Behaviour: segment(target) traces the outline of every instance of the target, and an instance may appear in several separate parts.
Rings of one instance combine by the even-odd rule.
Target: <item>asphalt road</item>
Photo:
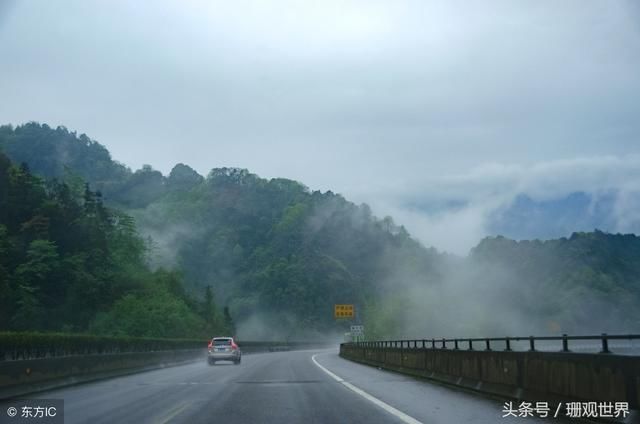
[[[336,350],[244,354],[241,366],[222,362],[210,367],[205,361],[125,376],[66,388],[38,394],[37,399],[65,399],[65,423],[223,423],[227,424],[242,423],[411,423],[518,423],[534,421],[526,418],[502,418],[503,402],[347,361],[339,357]],[[330,375],[322,367],[335,375]]]

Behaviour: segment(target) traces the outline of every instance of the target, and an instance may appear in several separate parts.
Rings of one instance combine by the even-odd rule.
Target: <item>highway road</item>
[[[241,366],[223,362],[209,367],[204,360],[198,362],[99,381],[41,393],[34,397],[41,399],[65,399],[65,424],[84,423],[226,423],[367,423],[511,423],[533,422],[531,418],[502,418],[503,402],[351,362],[340,358],[335,349],[325,350],[244,354]]]

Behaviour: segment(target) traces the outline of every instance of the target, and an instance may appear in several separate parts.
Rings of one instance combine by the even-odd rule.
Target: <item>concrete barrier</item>
[[[271,352],[316,349],[321,349],[331,347],[335,347],[336,343],[334,342],[281,342],[275,341],[267,342],[245,341],[241,340],[237,342],[243,354],[248,353]]]
[[[560,402],[566,401],[628,402],[631,409],[638,409],[640,404],[640,357],[608,354],[597,354],[562,352],[531,352],[462,350],[442,349],[366,347],[344,344],[340,348],[340,357],[410,375],[431,379],[477,391],[519,400]]]
[[[159,351],[153,352],[82,355],[7,361],[0,361],[0,399],[4,399],[94,380],[122,375],[191,362],[197,360],[205,361],[206,349],[190,350]]]

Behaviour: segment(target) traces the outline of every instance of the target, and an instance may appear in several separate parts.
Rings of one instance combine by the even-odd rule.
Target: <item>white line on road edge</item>
[[[349,389],[395,416],[405,423],[410,424],[422,424],[421,422],[386,403],[355,386],[346,381],[329,370],[317,362],[316,358],[317,354],[315,354],[311,358],[315,365],[335,380]]]

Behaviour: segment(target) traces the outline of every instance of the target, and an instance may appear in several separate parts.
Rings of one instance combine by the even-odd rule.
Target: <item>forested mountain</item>
[[[30,123],[16,128],[5,126],[0,129],[0,147],[17,162],[27,162],[37,174],[74,182],[79,176],[101,191],[106,204],[124,210],[135,218],[141,233],[151,237],[152,265],[175,267],[182,271],[190,292],[198,296],[206,286],[212,286],[220,305],[228,305],[235,319],[245,323],[245,335],[266,328],[277,337],[295,337],[300,330],[333,331],[344,328],[333,321],[333,303],[356,303],[360,308],[374,304],[388,291],[402,290],[404,284],[415,284],[415,275],[425,284],[438,280],[440,256],[434,249],[426,249],[410,237],[403,227],[395,225],[390,217],[377,220],[366,205],[357,206],[334,193],[312,192],[300,183],[284,179],[264,180],[242,169],[230,168],[213,169],[205,179],[186,165],[178,164],[167,177],[147,166],[135,173],[111,160],[106,148],[82,135],[78,136],[61,127],[53,129],[45,125]],[[405,270],[411,281],[396,273],[399,268]],[[50,157],[43,161],[40,151]]]
[[[332,193],[312,192],[297,182],[281,179],[265,180],[240,169],[214,169],[203,182],[188,191],[182,190],[169,193],[143,210],[132,211],[144,232],[156,240],[159,263],[174,263],[181,269],[192,286],[212,284],[218,297],[228,303],[239,321],[259,316],[259,322],[273,329],[285,329],[287,337],[301,328],[328,331],[336,328],[333,318],[333,303],[354,303],[361,306],[373,302],[390,290],[401,290],[409,281],[394,273],[398,269],[403,269],[426,284],[438,280],[439,255],[435,251],[425,249],[389,218],[381,220],[374,218],[366,205],[357,206]]]
[[[79,135],[60,126],[54,129],[45,124],[41,125],[33,122],[19,126],[0,126],[0,148],[16,163],[26,163],[39,175],[46,178],[55,178],[68,180],[74,177],[79,177],[90,184],[93,190],[101,192],[106,203],[127,208],[144,207],[170,190],[186,189],[201,182],[203,178],[186,165],[178,164],[167,178],[150,166],[146,165],[134,172],[124,165],[112,160],[110,153],[105,147],[84,134]]]
[[[128,219],[131,243],[140,246],[132,257],[138,258],[133,271],[107,256],[96,261],[95,279],[106,284],[108,296],[98,308],[105,311],[92,325],[95,331],[117,327],[113,314],[135,313],[137,306],[127,300],[141,283],[124,283],[138,275],[155,282],[178,279],[176,273],[153,269],[177,269],[184,277],[186,292],[171,294],[199,319],[204,321],[215,297],[219,309],[227,305],[244,339],[257,337],[300,338],[343,330],[348,322],[335,323],[332,314],[333,303],[355,303],[370,336],[462,336],[491,334],[581,332],[592,330],[619,331],[640,327],[639,239],[632,235],[620,236],[601,233],[576,234],[570,238],[544,242],[516,242],[503,238],[484,239],[468,258],[453,257],[422,246],[390,218],[377,219],[367,205],[356,205],[331,192],[312,191],[298,182],[285,179],[263,179],[241,168],[215,168],[204,178],[188,166],[178,163],[167,177],[147,166],[134,172],[112,160],[103,145],[64,129],[32,123],[17,127],[0,126],[0,148],[17,163],[26,162],[34,173],[64,182],[38,182],[46,196],[55,196],[48,186],[81,187],[84,179],[90,185],[75,202],[81,209],[95,203],[109,213],[102,226],[109,235],[121,224],[117,216],[133,216],[135,225]],[[72,280],[52,276],[48,284],[67,287]],[[12,275],[25,259],[11,259],[2,263],[12,267]],[[220,312],[213,311],[207,322],[223,323]],[[137,230],[144,237],[150,250],[145,257]],[[214,288],[207,301],[202,299],[207,285]],[[50,239],[65,256],[61,241]],[[72,245],[79,252],[87,252],[88,246]],[[12,237],[23,231],[14,223]],[[57,300],[74,298],[65,291]],[[84,195],[105,201],[86,202]],[[120,284],[125,284],[127,290],[113,291]],[[90,190],[102,191],[101,198]],[[10,208],[21,208],[15,201]]]
[[[637,331],[640,327],[640,238],[632,234],[610,234],[597,230],[593,232],[573,233],[570,237],[553,240],[514,241],[503,237],[484,238],[472,251],[469,260],[479,273],[494,274],[496,269],[501,269],[505,274],[501,277],[517,282],[522,288],[520,292],[522,311],[531,316],[546,316],[550,332],[562,328],[566,331],[577,331],[586,326],[605,332],[615,327],[627,331]]]
[[[26,165],[16,166],[0,151],[0,329],[83,332],[92,331],[104,334],[165,337],[203,336],[230,326],[216,310],[211,295],[199,302],[186,295],[179,273],[160,269],[151,271],[146,264],[146,247],[131,218],[122,212],[106,207],[99,194],[82,185],[76,186],[55,180],[45,181],[31,174]]]
[[[617,206],[625,196],[624,192],[612,189],[604,192],[591,193],[582,191],[577,191],[560,198],[545,200],[535,200],[524,194],[517,195],[512,203],[492,212],[488,218],[488,227],[492,233],[520,240],[533,239],[550,239],[559,238],[575,232],[589,232],[596,228],[604,230],[617,228],[620,214]],[[625,226],[632,232],[638,232],[640,228],[640,222],[626,222]]]

